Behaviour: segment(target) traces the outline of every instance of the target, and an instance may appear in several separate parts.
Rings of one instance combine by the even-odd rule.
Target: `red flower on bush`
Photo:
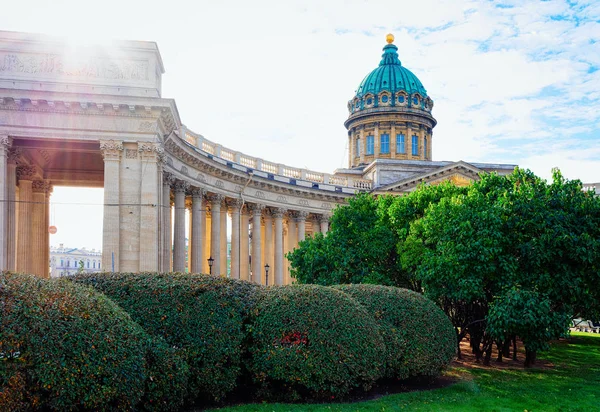
[[[301,332],[295,331],[293,332],[289,332],[283,335],[279,342],[282,346],[287,347],[302,345],[308,345],[308,339],[307,334]]]

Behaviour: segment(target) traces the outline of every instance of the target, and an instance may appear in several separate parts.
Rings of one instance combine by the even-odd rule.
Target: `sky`
[[[176,1],[32,1],[4,3],[0,17],[0,29],[60,35],[82,44],[96,44],[118,39],[156,41],[167,71],[163,76],[163,97],[174,98],[183,123],[190,129],[223,146],[277,163],[324,172],[347,166],[347,135],[343,123],[348,117],[347,105],[361,80],[378,65],[387,33],[394,33],[401,63],[419,77],[435,104],[432,113],[438,122],[433,135],[433,160],[440,160],[518,164],[548,179],[554,166],[559,168],[567,178],[600,183],[600,1],[474,1],[470,0],[368,1]],[[89,239],[80,236],[76,241],[87,247],[101,247],[101,234]],[[63,196],[57,187],[52,198],[56,202],[74,203],[73,194]],[[77,198],[87,204],[102,204],[101,193]],[[66,207],[56,205],[56,217]]]

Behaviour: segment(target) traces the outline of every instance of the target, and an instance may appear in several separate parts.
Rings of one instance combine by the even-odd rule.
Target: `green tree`
[[[545,349],[547,342],[568,332],[566,319],[578,314],[597,314],[600,252],[600,200],[583,191],[580,181],[566,181],[557,170],[550,185],[529,171],[518,169],[510,176],[482,175],[481,180],[470,186],[466,194],[458,194],[431,205],[421,218],[411,223],[408,237],[399,246],[404,267],[414,268],[416,278],[420,280],[427,295],[440,303],[455,325],[460,338],[469,332],[475,352],[486,352],[485,362],[489,362],[493,340],[503,343],[516,334],[522,338],[528,352],[526,364],[534,363],[537,350]]]
[[[318,234],[299,243],[299,247],[287,255],[291,265],[291,274],[300,283],[312,283],[326,285],[353,283],[366,283],[390,285],[406,285],[397,262],[397,236],[379,211],[379,200],[368,194],[362,194],[350,199],[347,205],[336,208],[331,219],[330,228],[326,236]]]

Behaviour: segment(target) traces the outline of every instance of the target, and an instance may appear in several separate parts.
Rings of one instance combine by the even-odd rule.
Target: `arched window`
[[[360,157],[361,153],[361,140],[362,139],[358,138],[356,140],[356,157]]]
[[[70,267],[70,261],[71,260],[67,259],[67,263],[66,266],[69,267]]]
[[[89,270],[90,266],[90,262],[88,259],[87,263],[87,267]]]
[[[372,136],[367,136],[367,142],[366,140],[367,146],[366,151],[366,155],[373,155],[374,153],[374,136],[370,135]]]
[[[389,134],[382,134],[380,137],[380,152],[383,154],[388,154],[390,153],[390,149]]]
[[[396,153],[406,154],[405,142],[405,138],[404,134],[397,134],[396,137]]]
[[[96,261],[93,261],[93,267],[95,270],[96,266]]]
[[[60,263],[61,261],[60,266],[63,267],[64,267],[64,261],[62,258],[61,260]]]
[[[415,135],[413,135],[412,138],[412,155],[414,156],[418,156],[419,151],[418,142],[418,137]]]

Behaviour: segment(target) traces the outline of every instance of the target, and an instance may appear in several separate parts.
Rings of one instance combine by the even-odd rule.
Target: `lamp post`
[[[208,261],[209,269],[209,274],[212,275],[212,268],[214,261],[214,260],[211,255],[207,260]]]
[[[264,269],[265,267],[266,279],[266,286],[268,286],[269,285],[268,280],[268,276],[270,267],[268,263],[266,265],[265,263]]]

